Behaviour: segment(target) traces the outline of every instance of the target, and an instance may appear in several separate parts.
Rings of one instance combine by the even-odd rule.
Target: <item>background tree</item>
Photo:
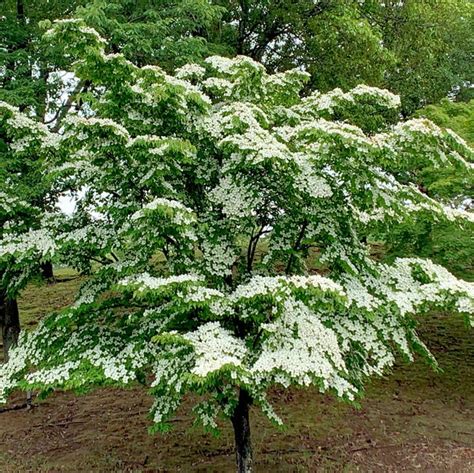
[[[61,96],[64,86],[60,72],[62,68],[68,69],[68,61],[56,50],[41,43],[41,37],[44,31],[40,27],[40,22],[51,19],[62,18],[73,14],[75,9],[82,2],[74,1],[55,0],[46,2],[31,2],[27,0],[5,0],[2,4],[2,18],[0,22],[0,63],[3,67],[0,76],[0,99],[29,112],[42,122],[54,121],[54,114],[61,103]]]
[[[265,64],[270,71],[281,71],[300,66],[311,74],[307,89],[325,92],[337,87],[347,90],[361,83],[388,88],[401,96],[403,113],[407,117],[422,106],[437,102],[453,90],[464,100],[469,97],[469,87],[473,80],[471,63],[474,50],[474,10],[472,2],[465,0],[430,0],[425,2],[415,1],[379,0],[357,1],[321,0],[316,2],[307,0],[289,1],[281,0],[275,1],[260,0],[256,1],[218,1],[226,9],[219,40],[231,46],[235,54],[245,54]]]
[[[445,98],[439,102],[425,107],[417,111],[413,116],[420,117],[426,117],[441,127],[451,129],[471,145],[474,143],[474,99],[467,102],[458,102],[451,100]]]
[[[172,76],[155,66],[138,67],[119,54],[106,54],[103,39],[79,20],[59,21],[45,37],[65,46],[65,53],[74,59],[76,76],[94,85],[87,97],[87,117],[70,112],[61,135],[50,134],[40,148],[58,150],[48,155],[48,169],[56,189],[84,191],[72,216],[56,220],[44,217],[45,224],[34,232],[18,233],[14,230],[0,243],[1,258],[16,257],[20,269],[30,261],[52,256],[82,269],[98,264],[72,307],[44,319],[35,332],[24,333],[6,365],[0,368],[0,397],[3,401],[14,388],[36,388],[46,393],[56,388],[86,390],[94,386],[144,383],[156,399],[151,411],[155,430],[165,430],[186,392],[197,394],[196,415],[206,429],[215,430],[218,415],[231,420],[234,428],[238,471],[252,470],[249,412],[256,405],[276,424],[282,424],[265,396],[271,385],[315,386],[351,402],[357,398],[368,376],[383,373],[399,353],[411,360],[416,352],[436,363],[416,333],[414,316],[437,306],[467,315],[474,311],[473,285],[459,280],[441,267],[421,258],[399,258],[390,265],[371,259],[365,237],[370,229],[395,228],[419,215],[465,225],[473,214],[445,206],[419,190],[424,178],[411,170],[423,169],[427,160],[440,169],[452,168],[468,176],[473,171],[464,158],[472,152],[463,141],[426,120],[413,120],[387,126],[400,99],[387,91],[360,85],[346,93],[299,95],[309,76],[299,69],[269,76],[262,65],[248,58],[210,57],[205,68],[195,64],[181,67]],[[381,119],[362,128],[348,122],[356,107],[378,109]],[[305,256],[310,248],[317,248],[319,274],[306,267]],[[257,257],[257,244],[265,238],[265,251]],[[9,114],[22,118],[21,111],[9,108]],[[8,149],[19,147],[14,139]],[[359,122],[363,113],[353,114]]]
[[[417,109],[429,104],[435,103],[447,96],[450,92],[455,91],[462,97],[469,98],[467,91],[474,78],[471,64],[474,51],[474,3],[464,0],[430,0],[421,2],[416,0],[399,1],[395,0],[363,2],[367,20],[381,33],[384,46],[396,60],[386,68],[383,85],[402,97],[402,111],[407,117]]]
[[[42,31],[38,23],[42,21],[71,15],[80,2],[57,0],[46,2],[30,2],[26,0],[6,1],[2,2],[2,16],[0,20],[0,99],[18,107],[39,123],[59,126],[58,117],[65,114],[74,101],[67,98],[63,99],[64,90],[67,85],[63,69],[68,69],[68,61],[55,48],[47,47],[41,41]],[[29,129],[21,138],[25,141],[18,147],[18,153],[7,149],[9,138],[6,123],[15,120],[3,105],[0,117],[0,171],[3,184],[2,188],[0,232],[3,236],[5,225],[19,225],[24,231],[27,225],[34,229],[40,223],[34,219],[39,212],[30,210],[41,207],[50,211],[52,198],[47,194],[49,190],[40,173],[40,157],[28,137]],[[0,321],[5,357],[9,346],[14,343],[20,330],[20,323],[16,298],[17,291],[15,263],[10,262],[9,266],[4,264],[0,269]],[[42,260],[40,265],[35,267],[48,279],[53,277],[52,264],[50,260]],[[19,130],[25,131],[25,122],[31,129],[29,118],[25,117],[22,123],[18,123]]]
[[[381,35],[364,16],[364,11],[361,7],[361,2],[354,1],[324,0],[316,2],[307,0],[290,1],[282,0],[275,1],[260,0],[256,1],[218,1],[226,10],[223,22],[221,41],[228,43],[236,54],[244,54],[264,63],[270,71],[281,71],[297,67],[301,67],[312,75],[306,87],[324,92],[337,87],[347,89],[362,83],[377,85],[382,83],[385,70],[392,59],[389,51],[383,47]]]
[[[76,10],[76,15],[82,17],[88,25],[93,27],[108,40],[107,47],[111,53],[119,52],[136,65],[158,64],[167,71],[187,63],[199,61],[212,54],[231,54],[232,50],[223,42],[214,42],[215,38],[219,39],[219,31],[222,15],[226,9],[207,0],[144,0],[140,1],[120,0],[110,1],[97,0],[88,2]]]
[[[418,255],[430,258],[462,277],[472,280],[474,273],[474,248],[472,244],[472,234],[465,228],[460,228],[447,222],[442,225],[434,225],[430,219],[419,219],[382,236],[388,256],[392,258],[397,255],[404,254]],[[472,198],[474,187],[473,179],[455,170],[441,170],[428,164],[422,169],[418,170],[419,174],[424,176],[424,183],[421,188],[429,195],[444,199],[447,205],[471,210],[473,205]],[[428,106],[418,111],[414,116],[421,117],[426,117],[445,129],[452,129],[472,145],[474,125],[474,100],[466,103],[444,99],[438,104]],[[472,157],[466,156],[472,161]]]
[[[16,108],[4,102],[0,102],[0,179],[2,183],[0,190],[0,237],[7,242],[11,232],[17,234],[30,232],[42,225],[40,220],[43,213],[54,205],[45,205],[45,197],[50,189],[43,176],[43,162],[46,152],[54,143],[46,126],[30,118]],[[9,348],[16,343],[20,329],[18,307],[16,296],[30,278],[37,273],[44,262],[50,260],[41,258],[31,260],[28,264],[21,264],[21,271],[15,258],[10,258],[0,263],[0,325],[3,340],[4,358],[7,359]]]
[[[17,106],[32,105],[40,111],[45,108],[46,90],[51,95],[56,80],[50,75],[51,64],[56,70],[65,59],[40,45],[38,22],[74,15],[80,16],[107,38],[110,52],[121,52],[136,65],[159,64],[167,70],[217,53],[227,55],[244,54],[263,62],[270,71],[281,71],[301,66],[312,75],[307,87],[325,92],[339,86],[345,90],[361,83],[386,87],[402,96],[402,111],[408,115],[421,106],[437,102],[452,91],[465,98],[473,79],[470,65],[473,52],[473,4],[467,0],[396,1],[392,0],[343,1],[337,0],[259,1],[193,1],[145,0],[138,2],[123,0],[108,2],[101,0],[33,2],[6,0],[5,15],[1,23],[2,53],[7,72],[3,77],[2,98]],[[53,106],[56,101],[51,99],[48,105]]]

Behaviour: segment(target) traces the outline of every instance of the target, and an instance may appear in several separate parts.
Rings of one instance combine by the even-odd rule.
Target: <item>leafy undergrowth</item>
[[[446,314],[435,314],[421,321],[420,331],[437,358],[443,371],[437,374],[420,361],[410,365],[401,363],[383,379],[376,379],[369,385],[359,410],[311,390],[274,390],[271,395],[287,426],[284,431],[275,430],[257,411],[253,413],[252,432],[256,458],[256,470],[289,472],[306,471],[383,471],[474,472],[474,340],[460,319]],[[147,412],[152,400],[142,391],[104,389],[79,398],[67,393],[58,393],[36,405],[31,411],[21,410],[0,413],[0,472],[36,471],[183,471],[234,472],[232,432],[226,424],[219,438],[204,434],[192,424],[188,401],[174,420],[174,429],[170,434],[149,436]],[[30,327],[44,314],[70,302],[80,282],[74,274],[58,274],[58,282],[51,285],[31,285],[20,298],[20,308],[24,323]],[[23,394],[17,394],[11,404],[23,402]]]

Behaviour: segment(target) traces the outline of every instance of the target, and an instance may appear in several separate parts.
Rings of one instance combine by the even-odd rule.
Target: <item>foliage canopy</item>
[[[48,390],[59,388],[82,390],[106,384],[122,386],[138,382],[148,386],[155,399],[151,414],[156,429],[166,430],[184,394],[190,391],[202,396],[194,412],[206,429],[216,430],[216,416],[230,417],[238,437],[252,402],[277,424],[282,423],[265,397],[272,384],[318,387],[350,402],[358,398],[367,376],[384,373],[399,352],[410,360],[416,352],[435,362],[416,332],[414,315],[438,307],[455,310],[469,318],[474,309],[473,285],[457,279],[442,267],[420,258],[399,258],[389,265],[372,260],[366,240],[370,232],[387,231],[419,216],[472,229],[472,214],[447,206],[421,192],[426,165],[472,177],[471,150],[461,138],[421,118],[397,123],[400,98],[385,90],[360,85],[345,93],[337,89],[326,94],[300,95],[309,74],[298,69],[269,75],[261,64],[243,55],[232,59],[212,55],[203,65],[187,64],[170,74],[156,66],[139,67],[118,53],[105,53],[105,41],[81,20],[59,20],[46,34],[46,40],[62,46],[79,79],[94,85],[83,97],[83,112],[69,111],[60,132],[52,132],[11,105],[2,102],[2,131],[9,155],[20,161],[34,153],[42,157],[53,194],[71,192],[79,198],[72,216],[46,210],[31,200],[24,205],[41,214],[40,228],[21,228],[19,212],[9,212],[0,247],[0,257],[23,272],[9,284],[19,284],[38,260],[52,258],[92,273],[72,307],[46,318],[35,332],[23,334],[8,363],[0,368],[0,399],[4,401],[14,388]],[[2,194],[2,207],[23,205],[14,184]],[[312,273],[305,263],[308,252],[317,249],[319,273]]]

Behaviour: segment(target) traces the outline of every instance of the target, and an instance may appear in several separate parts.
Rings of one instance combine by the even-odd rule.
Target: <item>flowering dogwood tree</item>
[[[151,413],[155,430],[166,430],[185,393],[194,392],[200,399],[193,412],[207,430],[216,430],[218,416],[230,419],[234,428],[238,471],[252,470],[249,406],[258,406],[276,425],[282,422],[265,396],[272,385],[314,386],[351,402],[360,394],[365,380],[392,365],[397,352],[411,360],[415,352],[436,363],[416,332],[414,316],[438,306],[469,316],[474,312],[473,285],[457,279],[441,267],[421,258],[399,259],[388,265],[370,258],[366,235],[409,221],[414,215],[427,214],[436,222],[449,221],[471,230],[472,215],[445,205],[420,191],[420,172],[427,164],[472,177],[472,170],[465,158],[472,152],[461,139],[423,119],[397,123],[399,98],[384,90],[360,86],[348,92],[314,93],[303,98],[300,93],[308,74],[298,70],[269,75],[261,65],[248,58],[209,57],[205,67],[189,64],[170,76],[157,67],[136,67],[118,54],[105,55],[103,39],[77,19],[58,22],[46,36],[65,45],[65,54],[75,59],[75,74],[94,85],[84,98],[84,114],[70,114],[58,135],[46,131],[33,144],[19,129],[33,127],[17,109],[1,105],[10,127],[11,147],[18,152],[30,145],[49,150],[47,168],[53,192],[72,192],[79,196],[72,216],[44,214],[42,227],[19,233],[12,225],[0,245],[1,258],[14,258],[19,269],[40,258],[54,258],[91,274],[72,306],[45,318],[34,332],[24,332],[8,363],[0,368],[0,402],[14,389],[86,389],[93,386],[145,384],[155,400]],[[308,251],[317,254],[319,271],[306,265]]]
[[[46,126],[28,117],[4,102],[0,102],[0,179],[1,183],[0,192],[0,239],[8,239],[11,232],[18,234],[41,226],[42,213],[50,204],[48,183],[42,178],[42,163],[49,150],[54,148],[53,143],[46,141],[48,137],[54,139],[54,135],[49,134]],[[9,347],[16,343],[20,327],[16,295],[32,275],[39,272],[41,261],[30,261],[31,264],[18,266],[12,257],[0,260],[0,322],[5,360],[8,356]],[[54,200],[50,203],[54,207]]]

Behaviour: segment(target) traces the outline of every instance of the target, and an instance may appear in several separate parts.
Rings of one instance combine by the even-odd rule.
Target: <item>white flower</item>
[[[184,335],[184,338],[191,342],[196,355],[196,362],[191,372],[201,377],[205,377],[210,373],[214,372],[229,364],[236,366],[240,366],[247,353],[244,341],[235,337],[228,331],[222,328],[218,322],[210,322],[204,324],[195,331]]]

